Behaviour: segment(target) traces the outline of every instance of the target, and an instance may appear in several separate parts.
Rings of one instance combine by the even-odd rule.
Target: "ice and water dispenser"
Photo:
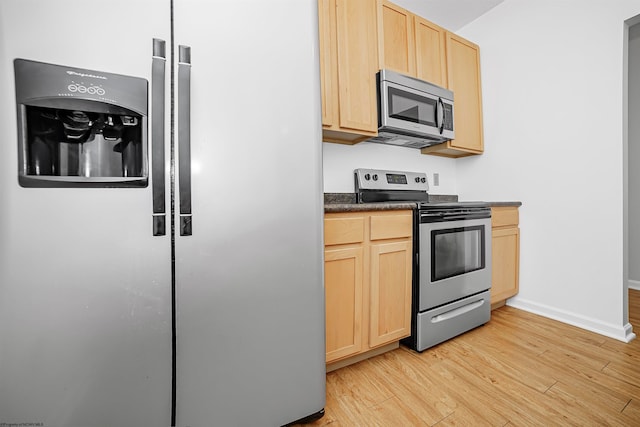
[[[146,79],[25,60],[17,58],[14,62],[15,68],[19,147],[19,183],[24,187],[134,187],[147,186],[148,180],[147,137],[147,95],[148,87]]]

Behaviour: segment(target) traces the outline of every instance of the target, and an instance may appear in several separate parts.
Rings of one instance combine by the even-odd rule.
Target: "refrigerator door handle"
[[[153,236],[166,236],[165,180],[165,75],[166,53],[166,44],[164,40],[153,38],[153,44],[151,94],[152,109],[151,114],[151,149],[152,163],[151,167],[152,177],[153,223]]]
[[[191,68],[191,49],[189,46],[179,45],[178,70],[178,157],[179,172],[180,236],[192,236],[191,176],[190,119],[190,90]]]

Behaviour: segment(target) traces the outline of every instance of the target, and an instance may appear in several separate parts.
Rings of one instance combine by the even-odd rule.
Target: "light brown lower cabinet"
[[[410,335],[411,326],[412,246],[412,212],[408,210],[392,211],[329,213],[325,214],[325,283],[326,305],[326,360],[328,367],[336,361],[343,366],[384,351],[398,345],[400,339]]]
[[[496,308],[504,304],[507,299],[517,294],[519,285],[519,260],[520,236],[518,207],[496,207],[492,208],[492,277],[491,300],[492,308]]]
[[[325,251],[325,285],[326,307],[326,361],[328,362],[358,353],[362,350],[363,273],[364,257],[363,247],[333,248],[328,247]]]

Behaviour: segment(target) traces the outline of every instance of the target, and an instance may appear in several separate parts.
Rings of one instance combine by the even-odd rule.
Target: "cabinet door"
[[[418,78],[443,87],[447,87],[446,60],[445,48],[446,30],[422,18],[415,16],[416,71],[416,75]]]
[[[318,0],[319,16],[319,36],[320,58],[321,93],[322,99],[322,126],[330,126],[335,123],[335,115],[334,100],[337,99],[337,89],[334,94],[336,76],[335,73],[335,56],[332,52],[335,48],[336,44],[335,9],[335,0]]]
[[[504,300],[517,294],[518,290],[519,276],[519,241],[520,235],[519,228],[513,227],[514,228],[494,229],[492,232],[492,275],[491,304]]]
[[[456,139],[450,142],[452,147],[481,152],[483,151],[483,134],[479,47],[475,44],[447,31],[446,41],[448,80],[449,89],[454,92],[455,102],[454,118]]]
[[[416,74],[415,59],[414,26],[414,15],[404,9],[393,4],[385,0],[378,0],[378,36],[379,46],[378,50],[380,69],[387,68],[406,75],[415,76]]]
[[[339,113],[340,127],[350,129],[377,133],[377,109],[375,75],[377,71],[377,42],[376,19],[376,3],[370,0],[336,0],[336,21]]]
[[[370,244],[370,304],[369,327],[369,347],[375,347],[395,341],[410,335],[411,329],[412,243],[410,239],[398,242]]]
[[[363,247],[359,246],[354,248],[330,249],[325,250],[326,345],[326,363],[357,353],[362,350],[362,316],[363,302],[362,298],[363,284]]]

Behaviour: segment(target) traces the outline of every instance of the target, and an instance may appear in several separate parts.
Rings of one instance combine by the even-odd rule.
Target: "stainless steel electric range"
[[[435,203],[429,202],[427,177],[425,173],[366,169],[356,169],[354,173],[356,192],[358,203],[389,202],[415,202],[414,217],[414,252],[412,306],[412,333],[402,342],[415,350],[421,351],[490,321],[491,256],[491,211],[489,205],[483,202],[455,202]]]

